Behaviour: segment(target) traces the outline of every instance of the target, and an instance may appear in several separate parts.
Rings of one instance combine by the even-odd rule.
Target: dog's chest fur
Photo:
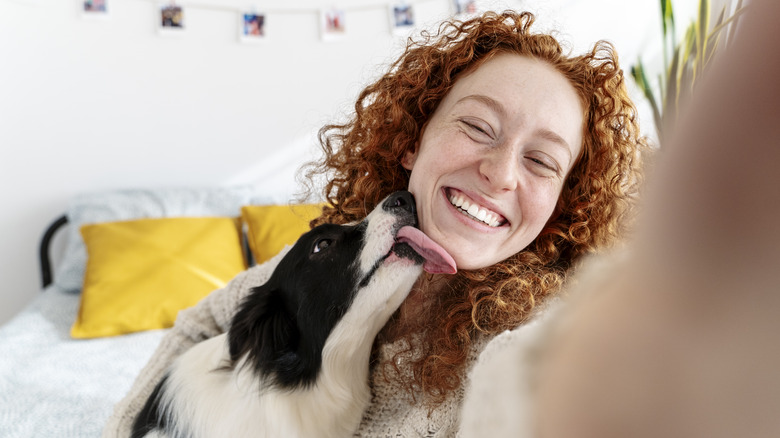
[[[369,397],[368,388],[363,385],[357,385],[353,388],[338,388],[334,391],[326,388],[327,382],[318,383],[319,390],[313,391],[307,388],[278,391],[265,391],[261,394],[256,379],[248,369],[239,367],[231,372],[218,371],[227,356],[227,345],[223,334],[198,344],[179,358],[173,372],[167,378],[167,389],[169,394],[175,394],[174,404],[176,409],[189,413],[192,420],[190,427],[198,431],[195,435],[215,437],[287,436],[296,431],[300,437],[347,436],[353,432],[352,424],[358,423],[362,415],[364,404]],[[362,376],[352,375],[358,382]],[[348,396],[347,400],[339,399]]]
[[[409,253],[408,244],[395,241],[399,230],[415,224],[414,201],[407,192],[400,198],[389,198],[372,212],[364,222],[354,225],[322,225],[303,235],[279,263],[268,281],[249,292],[232,321],[228,333],[200,342],[178,358],[158,385],[134,424],[133,437],[201,438],[206,437],[345,437],[354,433],[370,400],[368,366],[374,337],[405,298],[422,270],[422,257]]]

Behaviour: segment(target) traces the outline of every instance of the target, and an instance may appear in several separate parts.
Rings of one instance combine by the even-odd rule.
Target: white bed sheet
[[[48,438],[98,437],[114,406],[129,389],[135,378],[156,348],[165,330],[151,331],[115,337],[86,340],[70,339],[69,331],[78,310],[79,294],[64,291],[53,285],[46,289],[24,310],[0,328],[0,438]]]

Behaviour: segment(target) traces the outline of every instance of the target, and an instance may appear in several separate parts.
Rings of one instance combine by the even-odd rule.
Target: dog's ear
[[[274,375],[280,359],[293,353],[297,347],[299,335],[293,315],[287,310],[280,291],[267,285],[253,288],[241,305],[233,320],[228,333],[229,350],[231,361],[235,366],[242,358],[246,360],[244,366],[250,366],[262,376]]]

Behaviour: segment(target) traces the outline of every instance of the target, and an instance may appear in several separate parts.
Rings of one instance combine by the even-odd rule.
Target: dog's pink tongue
[[[423,266],[424,270],[429,273],[442,273],[453,274],[457,272],[456,264],[453,258],[439,245],[432,240],[420,230],[411,226],[405,226],[398,231],[397,238],[399,242],[403,242],[409,244],[412,248],[416,252],[425,259]]]

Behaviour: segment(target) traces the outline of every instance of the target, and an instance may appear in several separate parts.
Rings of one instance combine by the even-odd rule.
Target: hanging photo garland
[[[264,42],[267,37],[265,27],[265,14],[252,11],[240,13],[239,34],[239,41],[246,43],[257,43]]]
[[[292,14],[310,14],[314,13],[319,15],[319,33],[322,41],[337,41],[345,39],[347,35],[346,25],[348,12],[355,10],[375,10],[381,8],[387,10],[390,33],[394,35],[408,36],[416,26],[416,21],[414,5],[418,3],[436,1],[447,1],[456,15],[467,14],[476,8],[477,0],[433,0],[399,1],[356,6],[348,8],[333,7],[324,9],[303,7],[267,8],[261,14],[253,8],[239,8],[218,4],[187,2],[185,6],[171,0],[146,0],[156,4],[155,12],[156,28],[160,35],[182,35],[187,28],[186,17],[186,9],[205,9],[221,11],[231,11],[237,14],[238,38],[241,43],[257,43],[267,41],[267,25],[269,13]],[[108,18],[109,4],[110,0],[76,0],[82,17],[95,18]]]
[[[182,33],[185,29],[185,19],[184,8],[172,1],[159,4],[158,29],[159,33],[163,35],[177,35]]]

